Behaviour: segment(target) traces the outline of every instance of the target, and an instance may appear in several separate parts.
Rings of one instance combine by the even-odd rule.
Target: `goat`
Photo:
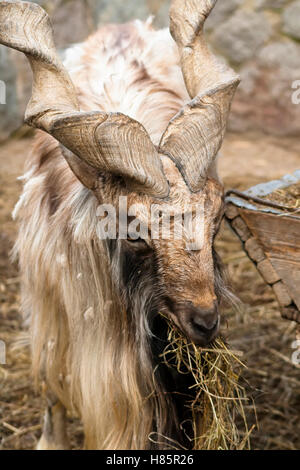
[[[217,0],[171,0],[170,30],[154,31],[149,22],[135,21],[129,24],[104,26],[84,42],[69,49],[63,65],[55,50],[50,19],[42,8],[32,2],[4,1],[0,3],[0,42],[26,54],[33,72],[33,92],[24,117],[28,124],[38,129],[34,147],[27,161],[23,193],[14,211],[20,227],[15,250],[19,260],[22,283],[22,309],[30,326],[33,375],[46,384],[48,401],[44,430],[39,445],[40,449],[61,449],[69,446],[65,428],[66,409],[76,410],[83,423],[86,449],[134,449],[167,448],[167,443],[173,440],[186,447],[193,446],[193,439],[187,441],[182,425],[189,417],[185,404],[190,377],[182,376],[162,365],[160,355],[167,343],[167,324],[161,313],[166,316],[194,343],[204,347],[218,335],[220,320],[219,305],[225,290],[213,244],[223,213],[223,188],[217,177],[215,160],[224,137],[230,105],[239,80],[237,75],[210,52],[203,35],[203,24]],[[118,208],[121,197],[125,198],[129,207],[137,204],[143,207],[138,219],[141,225],[154,204],[162,210],[170,205],[180,214],[196,206],[203,206],[205,216],[202,248],[187,250],[187,237],[168,239],[132,236],[120,237],[121,223],[117,216],[117,239],[102,239],[98,232],[98,207],[103,204]],[[149,437],[155,433],[161,437],[161,444],[154,444]],[[176,224],[171,216],[171,229]]]

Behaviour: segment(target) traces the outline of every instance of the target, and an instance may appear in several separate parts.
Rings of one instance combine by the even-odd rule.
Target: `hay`
[[[262,197],[262,198],[279,204],[286,207],[296,209],[300,208],[300,183],[297,183],[285,188],[276,190],[272,193]]]
[[[187,405],[190,409],[192,414],[193,438],[190,438],[194,450],[232,450],[250,448],[249,432],[243,404],[247,400],[244,388],[239,383],[240,370],[244,366],[238,357],[241,353],[230,350],[221,338],[216,339],[209,348],[201,348],[189,342],[179,329],[166,319],[169,325],[168,344],[162,356],[165,364],[169,367],[176,367],[178,374],[191,374],[195,383],[190,388],[194,398]],[[244,435],[238,430],[234,421],[237,413],[244,421]]]
[[[249,428],[258,423],[258,425],[251,434],[251,449],[256,450],[300,450],[300,382],[299,369],[290,361],[294,351],[293,344],[297,337],[297,324],[282,319],[279,308],[271,288],[265,284],[254,266],[245,253],[241,252],[239,257],[231,260],[231,254],[240,252],[241,244],[225,223],[223,228],[216,241],[216,249],[226,263],[234,291],[242,301],[243,308],[236,310],[228,308],[223,312],[227,322],[223,326],[223,333],[232,348],[244,351],[243,361],[247,366],[244,370],[242,376],[247,395],[252,400],[244,405]],[[238,428],[244,424],[238,416],[236,424]],[[281,356],[275,355],[274,351],[280,352]]]

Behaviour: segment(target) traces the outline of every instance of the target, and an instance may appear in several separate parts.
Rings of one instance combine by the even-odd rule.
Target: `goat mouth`
[[[196,346],[202,347],[206,347],[211,345],[213,341],[217,338],[220,328],[220,314],[218,317],[214,325],[208,330],[202,327],[200,327],[192,321],[190,322],[185,330],[188,336]]]
[[[186,324],[180,320],[180,316],[168,308],[161,309],[162,316],[168,319],[188,341],[195,344],[195,346],[200,347],[209,347],[219,334],[221,318],[220,314],[211,329],[207,330],[204,329],[195,324],[191,321]]]

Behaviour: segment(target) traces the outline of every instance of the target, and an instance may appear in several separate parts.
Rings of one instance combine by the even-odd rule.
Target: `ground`
[[[217,248],[228,268],[234,291],[242,301],[239,310],[228,308],[224,313],[226,321],[224,331],[231,347],[242,351],[246,368],[242,374],[248,396],[252,398],[245,407],[249,426],[256,425],[252,433],[251,442],[252,449],[300,449],[300,366],[293,365],[291,358],[293,352],[292,345],[296,338],[296,324],[281,319],[277,303],[271,290],[263,281],[242,250],[240,242],[224,223],[217,241]],[[9,261],[9,253],[16,235],[16,226],[11,217],[11,213],[21,191],[22,183],[15,178],[21,174],[25,158],[31,143],[31,137],[12,139],[0,147],[0,340],[4,340],[7,346],[7,364],[0,367],[0,449],[31,449],[35,447],[41,432],[41,422],[44,406],[43,400],[33,386],[30,374],[30,360],[28,350],[21,347],[22,319],[19,310],[19,281],[17,267]],[[228,134],[223,147],[219,168],[226,187],[245,189],[257,183],[280,177],[300,168],[300,140],[255,134]],[[70,416],[69,429],[73,448],[80,448],[82,441],[80,423]]]

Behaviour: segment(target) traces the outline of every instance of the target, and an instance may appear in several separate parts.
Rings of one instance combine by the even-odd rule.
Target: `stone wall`
[[[17,71],[9,50],[3,47],[4,48],[0,48],[0,81],[1,88],[0,111],[0,141],[7,137],[11,132],[21,125],[23,119],[20,114],[17,87]]]
[[[225,0],[220,2],[209,21],[208,30],[211,43],[219,54],[224,55],[234,68],[240,73],[242,80],[233,105],[230,125],[231,129],[241,131],[256,129],[279,135],[297,135],[300,130],[300,105],[294,104],[292,98],[294,91],[292,87],[295,81],[300,79],[300,0]]]
[[[232,110],[230,129],[238,131],[258,129],[271,133],[284,135],[300,133],[300,106],[292,102],[292,85],[296,80],[300,80],[300,0],[219,0],[207,24],[207,33],[209,41],[216,53],[223,55],[232,66],[240,73],[242,80]],[[37,0],[51,15],[54,27],[56,43],[59,48],[63,48],[72,43],[81,41],[101,23],[112,22],[124,22],[134,18],[146,19],[150,15],[155,15],[154,23],[156,27],[168,26],[168,16],[169,0]],[[0,47],[0,78],[6,85],[6,104],[0,104],[0,139],[7,137],[9,133],[19,126],[30,93],[31,75],[25,59],[21,54]]]

